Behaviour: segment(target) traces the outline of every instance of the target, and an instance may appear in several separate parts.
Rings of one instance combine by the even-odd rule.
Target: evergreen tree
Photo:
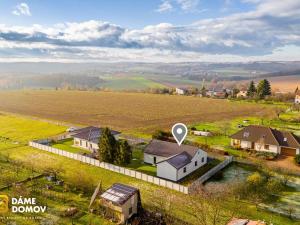
[[[265,80],[261,80],[258,85],[257,90],[257,94],[261,99],[265,97],[266,96],[271,95],[271,88],[270,84],[268,80],[264,79]]]
[[[248,88],[247,92],[247,96],[250,97],[254,97],[254,96],[256,92],[256,88],[254,82],[255,81],[251,81]]]
[[[125,165],[130,163],[131,162],[132,154],[131,148],[127,141],[125,140],[120,140],[118,144],[117,152],[116,155],[115,160],[115,164],[120,165]]]
[[[109,129],[110,128],[104,128],[100,137],[98,147],[99,145],[99,154],[100,160],[105,162],[112,163],[113,163],[116,155],[117,145],[116,141],[114,137],[111,133]]]

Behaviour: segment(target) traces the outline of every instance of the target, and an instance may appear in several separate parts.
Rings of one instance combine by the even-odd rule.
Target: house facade
[[[114,183],[108,190],[101,194],[100,202],[102,206],[103,206],[112,212],[115,219],[116,218],[117,219],[119,224],[125,224],[127,220],[131,218],[134,215],[138,213],[141,208],[141,203],[140,194],[138,189],[133,187],[118,183]]]
[[[247,96],[247,91],[246,90],[242,90],[238,92],[236,96],[237,98],[241,97],[239,98],[246,98]]]
[[[300,104],[300,89],[298,89],[298,86],[295,92],[295,104]]]
[[[156,140],[152,140],[146,148],[144,152],[144,162],[150,164],[156,165],[157,169],[157,176],[166,179],[174,181],[178,181],[207,163],[207,153],[199,148],[193,146],[183,145],[177,145],[177,143],[173,143],[164,141]]]
[[[253,150],[257,151],[268,152],[290,156],[294,156],[300,153],[300,138],[289,132],[281,131],[267,127],[254,125],[251,125],[244,128],[231,136],[231,146],[237,148]]]
[[[98,148],[99,139],[101,135],[102,131],[102,128],[94,127],[95,126],[91,126],[85,128],[79,129],[73,132],[71,136],[74,140],[74,142],[73,146],[89,150],[93,153],[95,153],[98,151],[99,147]],[[116,140],[117,139],[119,138],[120,132],[112,130],[111,131],[111,132],[114,136]]]
[[[184,95],[189,91],[185,88],[176,88],[175,90],[176,94],[180,95]]]

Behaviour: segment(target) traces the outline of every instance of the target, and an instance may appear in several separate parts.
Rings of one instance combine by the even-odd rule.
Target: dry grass
[[[210,122],[228,119],[243,116],[250,116],[260,111],[264,110],[263,106],[247,103],[238,103],[221,100],[195,97],[162,95],[116,92],[91,92],[69,91],[36,91],[27,90],[23,91],[14,91],[0,92],[0,110],[10,112],[56,120],[65,121],[73,123],[95,125],[107,126],[124,131],[127,130],[150,131],[159,128],[167,128],[176,122],[194,123],[203,121]]]

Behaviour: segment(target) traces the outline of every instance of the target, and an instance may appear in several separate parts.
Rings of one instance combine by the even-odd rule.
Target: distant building
[[[243,97],[243,98],[247,97],[247,91],[246,90],[242,90],[238,92],[236,97],[239,98],[239,97]]]
[[[216,91],[214,90],[210,90],[206,92],[206,96],[208,97],[219,98],[225,98],[228,93],[229,95],[229,89],[228,92],[225,90]]]
[[[115,183],[107,190],[103,193],[101,195],[100,201],[102,205],[103,206],[113,211],[114,216],[119,222],[119,224],[125,224],[127,220],[131,218],[133,215],[137,214],[142,207],[141,204],[140,194],[138,189],[133,187],[118,183]]]
[[[269,152],[279,154],[291,156],[295,156],[296,154],[300,154],[300,138],[296,136],[290,132],[281,131],[267,127],[255,125],[249,125],[231,136],[231,145],[234,147],[244,149],[248,149],[265,152]]]
[[[83,148],[89,150],[94,153],[95,153],[98,151],[99,147],[98,148],[99,139],[101,135],[102,131],[102,128],[94,127],[95,126],[91,126],[73,131],[71,137],[75,138],[74,139],[74,146],[77,147]],[[119,138],[120,132],[112,130],[111,131],[111,132],[117,140]]]
[[[178,181],[182,179],[186,176],[207,163],[207,153],[197,147],[186,145],[180,145],[180,146],[176,143],[169,142],[157,140],[152,140],[145,149],[144,154],[144,162],[150,164],[157,165],[157,176],[163,178],[174,181]]]
[[[266,225],[266,223],[261,221],[255,221],[247,219],[242,219],[234,218],[228,223],[226,224],[229,225]]]
[[[295,92],[295,102],[296,104],[300,104],[300,89],[298,89],[298,86]]]
[[[181,95],[183,95],[187,94],[188,90],[185,88],[177,88],[176,86],[175,92],[176,90],[176,94]]]

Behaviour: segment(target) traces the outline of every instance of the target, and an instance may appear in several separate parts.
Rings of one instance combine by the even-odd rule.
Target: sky
[[[261,61],[300,61],[300,0],[294,0],[164,0],[112,0],[108,1],[100,0],[33,0],[21,1],[9,0],[0,0],[0,62],[26,61],[35,62],[39,61],[60,62],[112,62],[119,61],[152,62],[236,62]]]

